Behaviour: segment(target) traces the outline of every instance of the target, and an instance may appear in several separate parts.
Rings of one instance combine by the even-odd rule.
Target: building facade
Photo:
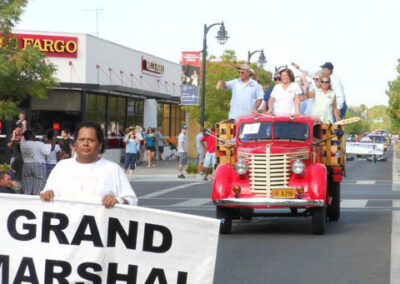
[[[56,77],[60,83],[50,93],[47,99],[43,100],[33,98],[21,107],[27,112],[28,127],[35,130],[37,134],[44,134],[47,129],[61,130],[67,128],[73,131],[81,121],[95,121],[100,124],[107,138],[107,154],[111,160],[119,160],[122,146],[122,139],[125,129],[129,126],[141,125],[145,130],[149,127],[162,127],[164,136],[176,136],[180,130],[180,125],[186,123],[186,116],[180,105],[180,90],[181,68],[179,64],[90,35],[86,34],[28,31],[13,31],[22,49],[29,44],[36,47],[46,54],[46,61],[55,64],[57,68]]]

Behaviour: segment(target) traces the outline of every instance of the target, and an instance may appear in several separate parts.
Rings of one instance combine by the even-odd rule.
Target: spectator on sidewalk
[[[203,172],[203,164],[206,152],[206,149],[201,142],[202,139],[204,135],[204,128],[202,127],[200,132],[196,135],[196,142],[197,158],[198,168],[197,172],[201,174],[205,174]]]
[[[101,157],[105,147],[105,141],[103,132],[99,124],[92,122],[84,122],[78,128],[75,137],[76,156],[70,159],[61,160],[51,173],[44,189],[40,194],[41,200],[50,201],[53,199],[97,203],[101,203],[106,207],[112,207],[116,204],[122,204],[137,205],[137,198],[126,176],[120,166]]]
[[[148,168],[152,167],[151,166],[155,167],[155,158],[156,144],[157,140],[153,128],[149,127],[147,133],[144,138],[145,142],[145,148],[147,152],[147,160]]]
[[[263,108],[263,112],[266,113],[270,110],[269,109],[268,103],[272,92],[275,86],[281,83],[281,80],[279,72],[275,73],[273,78],[275,83],[275,84],[271,86],[266,90],[264,94],[263,101],[264,106]]]
[[[50,154],[46,156],[46,166],[47,170],[46,175],[46,180],[59,160],[61,159],[62,155],[61,147],[56,143],[56,132],[53,130],[49,130],[46,134],[46,143],[51,145],[51,150]]]
[[[143,164],[143,161],[145,149],[145,142],[144,137],[146,133],[145,133],[143,128],[141,126],[137,125],[135,128],[136,136],[139,137],[140,142],[139,151],[139,160],[137,164],[139,165]]]
[[[162,132],[162,127],[158,127],[157,132],[156,130],[155,135],[157,140],[158,152],[158,160],[161,162],[164,149],[163,136],[161,130]]]
[[[27,128],[26,114],[23,110],[22,113],[21,111],[18,117],[18,119],[16,123],[22,123],[23,131],[24,132]]]
[[[50,154],[51,148],[51,144],[45,144],[40,141],[36,141],[35,135],[34,131],[27,129],[24,134],[24,137],[21,141],[21,151],[24,162],[22,174],[22,187],[25,194],[32,195],[39,195],[43,189],[46,183],[46,174],[47,170],[46,165],[46,156]]]
[[[61,155],[61,159],[64,159],[71,158],[73,154],[73,150],[74,146],[73,145],[73,141],[70,136],[70,130],[68,129],[64,129],[61,131],[61,135],[62,139],[59,141],[59,145],[62,151]]]
[[[213,168],[213,173],[214,175],[215,166],[216,162],[215,157],[216,142],[215,133],[215,128],[216,127],[212,126],[210,134],[206,131],[201,141],[206,149],[206,153],[203,166],[204,166],[204,170],[205,174],[203,180],[207,181],[208,179],[209,172],[209,168]]]
[[[124,138],[124,143],[126,144],[124,162],[124,168],[127,175],[128,173],[129,180],[132,181],[136,163],[136,161],[138,157],[138,150],[140,146],[140,141],[136,134],[134,128],[130,128],[128,129],[128,133]]]
[[[13,194],[17,193],[13,188],[11,177],[8,173],[4,172],[0,172],[0,193],[6,193]]]
[[[10,164],[12,164],[14,160],[18,153],[16,148],[17,146],[20,142],[23,137],[24,133],[23,125],[22,122],[17,122],[16,124],[16,128],[13,130],[11,139],[9,143],[8,142],[7,147],[12,149],[12,153],[10,161]]]
[[[185,176],[183,174],[183,169],[184,167],[187,163],[187,140],[186,133],[187,127],[184,125],[182,125],[181,128],[181,132],[178,137],[178,154],[179,158],[178,173],[178,178],[185,178]]]

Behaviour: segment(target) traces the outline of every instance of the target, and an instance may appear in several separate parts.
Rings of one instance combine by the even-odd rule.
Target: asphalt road
[[[328,222],[326,235],[313,235],[311,229],[311,218],[298,217],[284,218],[254,218],[250,221],[239,221],[234,223],[232,235],[220,235],[216,265],[214,283],[369,283],[373,284],[388,283],[400,283],[400,274],[395,273],[397,268],[392,264],[400,264],[400,248],[397,258],[397,247],[391,244],[392,238],[397,242],[397,238],[392,237],[392,216],[396,212],[400,221],[400,193],[392,182],[392,151],[388,150],[386,154],[388,161],[374,164],[363,159],[357,159],[347,163],[347,176],[341,185],[342,201],[341,219],[337,222]],[[135,182],[134,187],[139,197],[139,204],[143,206],[210,217],[215,217],[215,208],[210,201],[211,182],[199,182],[188,178],[186,182],[167,182],[163,181]]]

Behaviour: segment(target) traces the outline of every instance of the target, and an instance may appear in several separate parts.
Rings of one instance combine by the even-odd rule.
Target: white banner
[[[352,142],[346,142],[346,153],[349,154],[359,154],[370,155],[374,154],[379,155],[383,155],[384,150],[384,146],[381,142],[380,144],[376,143],[372,143]]]
[[[140,207],[118,205],[108,210],[103,205],[56,201],[52,202],[44,202],[33,196],[0,194],[0,284],[17,283],[159,283],[213,283],[214,272],[219,231],[219,221],[214,219]]]

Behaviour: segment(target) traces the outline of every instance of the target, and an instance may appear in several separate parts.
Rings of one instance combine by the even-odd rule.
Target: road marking
[[[392,222],[391,245],[391,254],[390,275],[390,284],[396,284],[400,283],[400,213],[399,211],[395,211],[393,212],[392,213]]]
[[[171,205],[171,207],[198,207],[210,202],[212,200],[208,198],[194,198],[192,199],[191,199],[181,202]]]
[[[190,187],[196,185],[200,184],[204,184],[204,182],[194,182],[196,183],[191,183],[177,186],[170,188],[165,189],[158,191],[139,197],[141,199],[147,199],[152,198],[168,193],[182,189]]]
[[[376,181],[374,180],[359,180],[355,183],[361,185],[372,185],[376,184]]]
[[[341,200],[341,208],[362,208],[366,207],[368,200]]]

